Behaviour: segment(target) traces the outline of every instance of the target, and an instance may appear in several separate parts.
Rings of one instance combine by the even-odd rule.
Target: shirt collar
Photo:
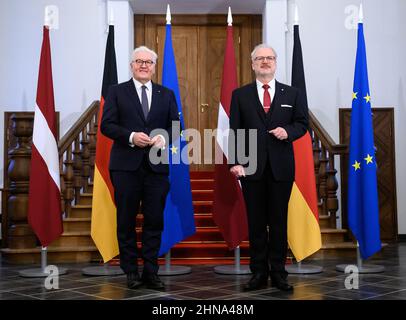
[[[275,78],[274,78],[268,83],[267,83],[270,87],[270,89],[274,89],[275,87]],[[256,80],[257,88],[260,89],[264,89],[262,88],[264,84],[257,79]]]
[[[140,90],[142,86],[145,85],[150,92],[151,92],[152,88],[152,82],[151,80],[144,84],[142,83],[137,80],[134,78],[132,78],[135,86],[138,91],[139,88]]]

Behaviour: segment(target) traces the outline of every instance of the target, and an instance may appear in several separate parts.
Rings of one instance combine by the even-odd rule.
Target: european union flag
[[[180,138],[174,140],[169,147],[169,170],[170,190],[167,197],[164,212],[164,227],[159,255],[165,254],[177,243],[196,232],[195,227],[192,198],[190,182],[189,165],[180,161],[181,150],[186,146],[186,141],[181,133]],[[162,85],[174,91],[178,108],[181,130],[184,128],[184,124],[178,82],[176,66],[172,43],[171,30],[171,24],[166,24],[166,35],[164,51],[162,78]]]
[[[365,44],[363,30],[363,23],[358,23],[358,40],[353,91],[351,119],[349,167],[348,188],[348,215],[349,227],[357,240],[362,258],[366,259],[381,249],[379,222],[378,197],[377,186],[377,167],[375,155],[371,105],[371,99],[368,82],[367,65]]]

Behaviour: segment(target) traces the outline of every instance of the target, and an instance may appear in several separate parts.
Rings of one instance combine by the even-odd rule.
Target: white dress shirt
[[[258,94],[260,101],[263,107],[264,94],[265,90],[263,87],[264,83],[260,82],[258,79],[256,81]],[[274,99],[275,93],[275,78],[274,78],[268,83],[267,83],[270,87],[268,90],[270,94],[271,100],[271,104]]]
[[[144,84],[138,81],[134,78],[133,77],[133,81],[139,98],[140,103],[142,104],[142,86],[145,85],[146,87],[146,91],[148,103],[148,110],[152,109],[151,108],[152,94],[152,82],[150,81]]]
[[[152,95],[152,82],[150,81],[144,84],[140,82],[134,78],[131,79],[133,80],[139,99],[139,100],[142,105],[142,86],[145,85],[146,87],[146,92],[148,103],[148,107],[149,111],[151,109]],[[134,147],[133,141],[133,137],[135,133],[136,132],[132,132],[130,135],[129,140],[129,146]],[[166,143],[165,139],[162,135],[158,135],[161,136],[164,142],[164,144]],[[165,145],[164,147],[161,149],[165,149]]]

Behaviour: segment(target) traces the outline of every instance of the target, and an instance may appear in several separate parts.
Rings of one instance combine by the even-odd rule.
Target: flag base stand
[[[311,265],[305,265],[303,266],[301,262],[297,262],[299,263],[293,265],[289,265],[285,267],[286,271],[290,274],[315,274],[323,272],[323,268],[319,266]]]
[[[31,268],[33,269],[28,269],[20,271],[19,274],[21,277],[28,278],[34,278],[47,277],[51,275],[51,273],[49,272],[45,272],[45,268]],[[63,275],[67,273],[67,269],[65,268],[58,267],[58,275]]]
[[[47,272],[46,270],[47,264],[47,247],[42,247],[41,252],[41,266],[40,268],[36,268],[26,269],[19,272],[19,276],[27,278],[34,278],[47,277],[51,275],[51,272]],[[58,276],[59,275],[63,275],[67,273],[67,268],[57,267]],[[56,276],[56,273],[52,275]]]
[[[357,266],[358,270],[356,271],[361,274],[378,273],[384,272],[385,271],[385,267],[384,266],[376,265],[363,265],[361,266]],[[349,264],[341,264],[336,266],[336,271],[343,272],[345,272],[345,270],[348,266],[352,266]]]
[[[170,250],[165,256],[165,264],[164,268],[160,268],[158,271],[158,275],[163,276],[167,276],[182,275],[191,273],[191,267],[185,266],[175,266],[171,265],[171,259]]]
[[[357,267],[357,268],[356,272],[361,274],[380,273],[384,272],[385,271],[385,267],[380,265],[374,265],[370,264],[364,265],[360,254],[358,241],[357,244],[357,265],[346,264],[342,264],[336,265],[336,271],[341,272],[346,272],[347,267],[349,266],[353,266]]]
[[[218,274],[231,275],[242,275],[251,274],[251,272],[249,266],[241,266],[240,259],[240,247],[238,246],[234,251],[235,262],[234,265],[228,265],[218,266],[214,267],[214,272]]]
[[[112,276],[123,275],[124,273],[120,267],[118,266],[112,266],[105,264],[102,266],[89,267],[82,269],[82,274],[88,276]]]

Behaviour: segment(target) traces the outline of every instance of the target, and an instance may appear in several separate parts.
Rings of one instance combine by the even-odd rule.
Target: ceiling
[[[233,14],[262,14],[263,12],[266,0],[190,0],[129,0],[130,3],[135,14],[165,14],[167,5],[170,4],[171,12],[173,14],[227,14],[229,5],[231,8]]]

